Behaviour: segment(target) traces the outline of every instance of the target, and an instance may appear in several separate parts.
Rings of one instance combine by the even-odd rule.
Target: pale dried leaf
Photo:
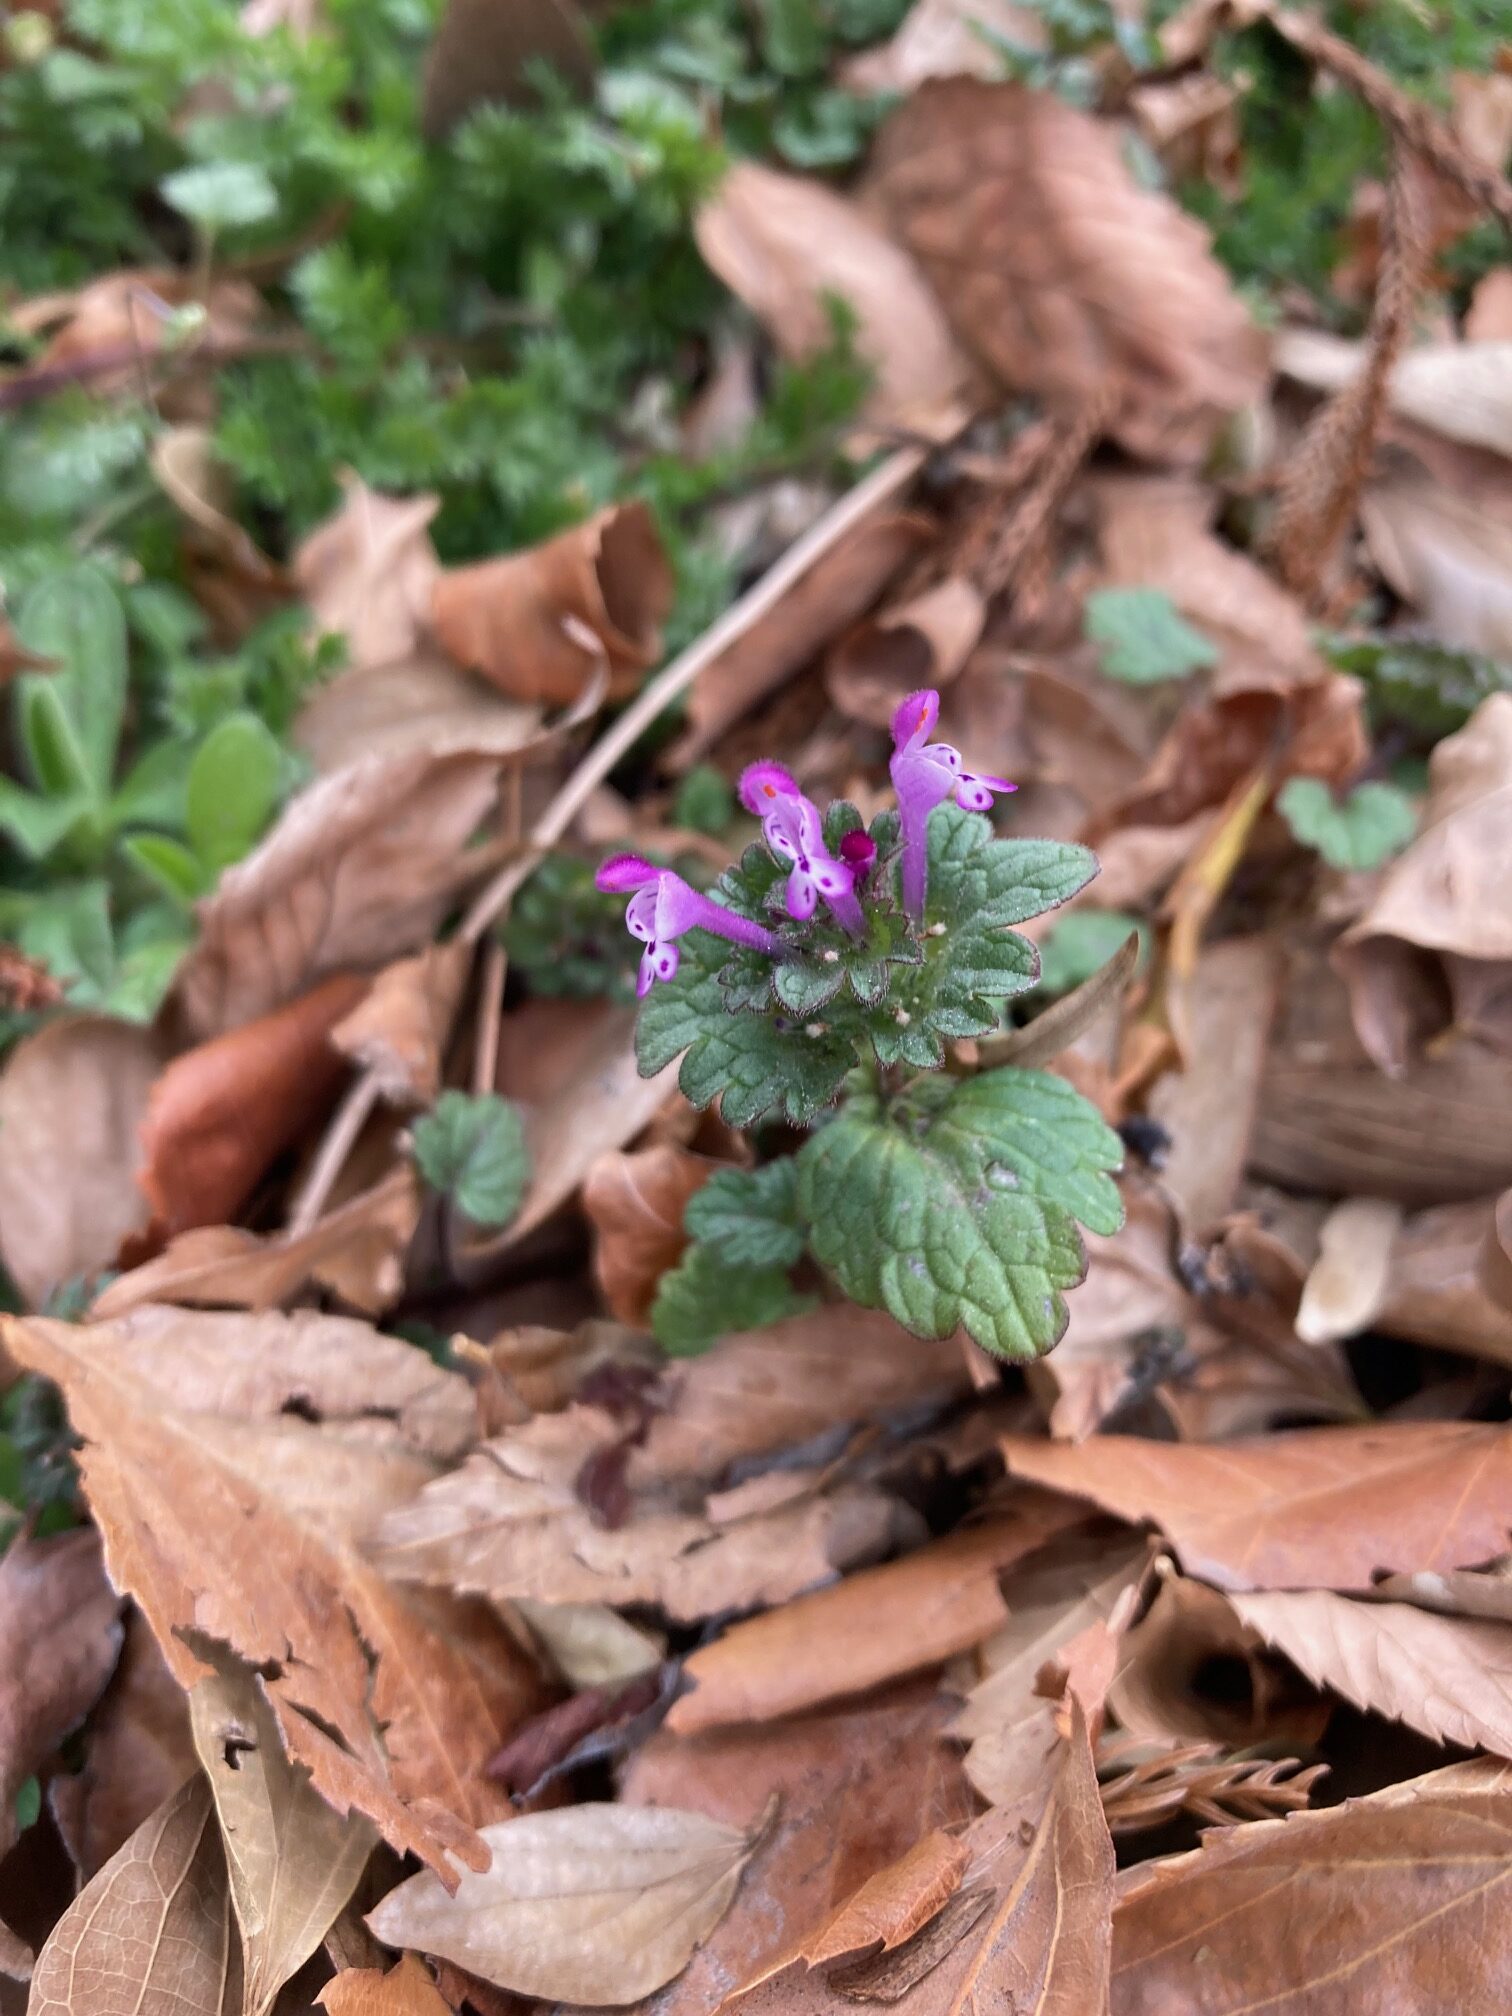
[[[1334,1208],[1319,1230],[1320,1253],[1305,1281],[1296,1319],[1296,1333],[1307,1343],[1320,1343],[1354,1336],[1370,1327],[1387,1301],[1393,1249],[1404,1218],[1400,1205],[1377,1198],[1349,1198]]]
[[[1384,1071],[1400,1072],[1418,1043],[1435,1032],[1443,1014],[1432,976],[1442,974],[1452,997],[1471,986],[1488,996],[1485,1016],[1476,1033],[1502,1051],[1512,1048],[1512,909],[1505,901],[1498,867],[1512,842],[1512,693],[1498,693],[1484,700],[1464,728],[1439,743],[1430,760],[1430,792],[1419,835],[1387,872],[1367,912],[1342,938],[1334,959],[1349,986],[1356,1031],[1367,1052]]]
[[[863,94],[906,93],[932,77],[968,75],[991,79],[1001,75],[1001,60],[992,38],[1000,37],[1025,50],[1044,50],[1048,40],[1045,19],[1031,6],[1014,4],[1014,0],[917,0],[891,40],[847,60],[840,72],[847,89]]]
[[[958,426],[971,369],[959,351],[934,293],[908,254],[854,202],[821,181],[785,174],[749,159],[736,162],[698,214],[695,226],[700,251],[713,270],[764,324],[787,355],[802,360],[833,340],[825,296],[841,297],[855,313],[857,350],[874,371],[874,386],[864,412],[878,424],[946,435]]]
[[[1408,350],[1392,369],[1387,394],[1390,411],[1448,438],[1512,457],[1512,340],[1431,344]],[[1314,330],[1294,329],[1282,332],[1275,345],[1274,360],[1277,371],[1321,392],[1337,392],[1356,377],[1363,365],[1369,345]]]
[[[244,2016],[265,2016],[278,1992],[312,1954],[352,1895],[377,1838],[373,1829],[356,1814],[342,1818],[314,1789],[307,1774],[285,1756],[276,1718],[260,1679],[250,1667],[218,1648],[206,1648],[212,1671],[190,1690],[189,1705],[195,1745],[214,1798],[221,1829],[232,1900],[240,1929],[246,1982]]]
[[[1483,652],[1501,660],[1512,659],[1512,517],[1505,509],[1493,515],[1482,502],[1422,476],[1406,476],[1369,485],[1361,498],[1360,517],[1372,560],[1397,594],[1414,607],[1431,636],[1453,648]]]
[[[342,473],[343,500],[337,511],[301,541],[292,560],[292,573],[320,633],[333,633],[345,640],[347,666],[358,672],[412,655],[428,618],[432,587],[441,570],[428,531],[441,501],[434,492],[395,498],[373,490],[351,471]]]
[[[408,1107],[433,1105],[441,1089],[443,1056],[468,977],[472,947],[458,938],[386,967],[374,979],[364,999],[331,1031],[331,1044],[374,1076],[383,1097],[390,1103]]]
[[[483,1835],[493,1855],[487,1872],[466,1874],[452,1896],[429,1871],[399,1886],[369,1915],[368,1924],[384,1942],[436,1954],[495,1984],[521,1993],[600,2006],[618,2004],[653,1993],[680,1971],[727,1910],[759,1834],[730,1828],[699,1813],[672,1808],[597,1804],[540,1813],[490,1826]]]
[[[547,1659],[570,1688],[577,1691],[621,1685],[655,1668],[666,1656],[665,1640],[637,1627],[605,1605],[543,1602],[526,1598],[517,1599],[515,1607]]]
[[[194,1631],[219,1640],[262,1671],[288,1752],[339,1812],[364,1812],[392,1843],[445,1867],[446,1850],[475,1857],[483,1852],[474,1828],[498,1809],[481,1769],[528,1703],[532,1687],[521,1657],[496,1621],[408,1604],[354,1550],[351,1531],[412,1490],[426,1468],[416,1458],[292,1420],[262,1426],[184,1411],[67,1326],[8,1323],[3,1336],[15,1361],[58,1381],[84,1446],[80,1462],[85,1491],[105,1539],[107,1564],[116,1586],[136,1597],[180,1686],[192,1687],[207,1670],[181,1634]]]
[[[242,1963],[222,1848],[209,1787],[196,1776],[152,1815],[78,1896],[56,1925],[37,1962],[27,2016],[243,2016]]]
[[[1437,1615],[1408,1603],[1360,1602],[1323,1590],[1233,1596],[1234,1609],[1265,1641],[1286,1655],[1314,1684],[1328,1688],[1363,1709],[1406,1724],[1433,1739],[1512,1756],[1512,1626],[1504,1622]]]
[[[149,1209],[134,1180],[142,1159],[139,1131],[162,1057],[148,1031],[103,1016],[63,1017],[20,1041],[10,1052],[0,1079],[0,1258],[30,1304],[41,1305],[51,1291],[75,1276],[93,1274],[112,1265],[122,1242],[145,1225]]]
[[[1139,187],[1126,165],[1117,129],[1050,93],[956,77],[927,83],[883,127],[869,187],[932,282],[956,332],[1009,390],[1070,407],[1113,394],[1120,401],[1113,428],[1135,453],[1197,455],[1220,418],[1257,397],[1266,371],[1266,345],[1210,251],[1207,234],[1168,197]]]
[[[192,530],[201,551],[251,582],[281,587],[284,580],[282,570],[259,548],[233,514],[234,488],[229,472],[217,456],[209,428],[186,424],[169,427],[154,438],[148,456],[150,469],[162,488]]]
[[[411,1166],[401,1166],[374,1186],[332,1209],[306,1233],[262,1236],[231,1226],[206,1227],[179,1235],[158,1257],[118,1277],[95,1302],[90,1313],[104,1321],[151,1302],[268,1310],[295,1297],[312,1279],[328,1287],[348,1306],[375,1316],[398,1300],[403,1286],[403,1259],[420,1217],[419,1183]]]
[[[1503,1426],[1460,1422],[1400,1423],[1287,1432],[1210,1447],[1108,1436],[1077,1446],[1006,1437],[1003,1449],[1012,1473],[1056,1491],[1074,1493],[1131,1522],[1148,1520],[1162,1528],[1188,1571],[1226,1588],[1301,1588],[1369,1589],[1378,1571],[1448,1569],[1487,1560],[1505,1551],[1512,1522],[1512,1431]]]
[[[404,1955],[386,1974],[378,1969],[348,1968],[336,1975],[321,1991],[316,2002],[331,2016],[448,2016],[452,2006],[443,1998],[419,1958],[412,1953]]]
[[[431,737],[460,745],[479,738],[487,745],[513,722],[517,747],[527,749],[540,729],[541,709],[505,700],[483,680],[455,667],[432,644],[403,659],[343,674],[317,687],[302,705],[291,730],[291,738],[323,775],[335,774],[364,759],[405,755]]]

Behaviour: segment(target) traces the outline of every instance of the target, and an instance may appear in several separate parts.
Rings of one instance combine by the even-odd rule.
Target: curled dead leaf
[[[826,688],[835,705],[849,718],[878,728],[887,728],[898,703],[908,693],[923,687],[940,688],[956,678],[979,639],[986,619],[986,607],[976,588],[966,579],[951,577],[868,620],[834,646],[826,667]]]
[[[382,1096],[390,1103],[408,1107],[433,1105],[440,1091],[443,1056],[467,980],[473,947],[458,938],[383,968],[364,997],[330,1032],[334,1047],[376,1077]]]
[[[441,569],[428,533],[441,500],[432,492],[398,499],[373,490],[350,470],[341,476],[342,506],[300,543],[291,562],[293,576],[318,630],[345,639],[348,665],[358,672],[408,657],[416,651],[429,616],[431,593]]]
[[[612,1313],[623,1323],[645,1326],[661,1275],[677,1263],[688,1241],[683,1228],[683,1208],[717,1166],[710,1159],[664,1143],[629,1153],[610,1151],[593,1163],[583,1181],[582,1206],[595,1232],[594,1275]]]
[[[661,651],[661,628],[672,606],[673,584],[670,566],[648,507],[640,502],[614,506],[530,550],[442,572],[432,590],[431,617],[439,642],[458,665],[480,672],[511,699],[567,705],[579,697],[601,661],[608,663],[611,698],[625,698]]]

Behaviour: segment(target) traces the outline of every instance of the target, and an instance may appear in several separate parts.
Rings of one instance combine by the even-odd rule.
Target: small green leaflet
[[[1140,934],[1142,960],[1148,953],[1148,931],[1139,919],[1125,912],[1079,908],[1051,926],[1040,943],[1041,969],[1038,988],[1044,996],[1063,996],[1093,976],[1120,950],[1132,931]]]
[[[165,177],[159,187],[165,201],[209,234],[230,228],[251,226],[268,220],[277,213],[279,202],[276,189],[263,168],[251,162],[219,161],[187,166]]]
[[[30,673],[17,682],[20,725],[36,783],[51,796],[83,793],[102,804],[110,792],[127,695],[127,639],[124,613],[114,584],[99,566],[84,562],[43,579],[25,596],[17,616],[17,635],[30,651],[56,662],[55,671]]]
[[[694,1239],[712,1246],[725,1265],[737,1267],[791,1267],[801,1256],[804,1244],[796,1207],[797,1169],[790,1156],[755,1170],[728,1168],[717,1171],[691,1198],[684,1211],[684,1227]]]
[[[472,1096],[456,1091],[442,1093],[431,1113],[416,1123],[413,1132],[415,1161],[430,1187],[448,1197],[474,1225],[485,1228],[504,1227],[518,1210],[530,1169],[519,1108],[495,1094]]]
[[[1039,1357],[1058,1341],[1067,1319],[1061,1292],[1080,1282],[1087,1263],[1076,1220],[1101,1233],[1113,1233],[1122,1221],[1122,1207],[1110,1174],[1122,1164],[1122,1144],[1087,1101],[1052,1074],[1006,1068],[963,1081],[925,1079],[888,1107],[876,1093],[860,1092],[799,1151],[799,1203],[812,1250],[854,1301],[887,1311],[919,1335],[944,1338],[962,1326],[979,1344],[1000,1356],[1021,1360]]]
[[[212,882],[225,867],[242,858],[260,836],[277,803],[283,764],[282,750],[259,716],[243,710],[226,717],[211,731],[194,756],[187,778],[185,819],[190,843]]]
[[[651,1311],[651,1327],[666,1351],[673,1356],[696,1355],[729,1334],[761,1328],[811,1308],[813,1299],[799,1296],[792,1288],[784,1265],[745,1266],[728,1264],[714,1247],[695,1243],[676,1266],[663,1275]]]
[[[1342,870],[1367,870],[1380,866],[1407,845],[1416,831],[1417,815],[1411,800],[1393,785],[1370,781],[1355,788],[1341,803],[1319,779],[1299,777],[1289,780],[1277,797],[1276,805],[1296,840],[1315,851],[1332,867]]]
[[[1100,668],[1109,677],[1140,686],[1183,677],[1218,663],[1217,647],[1184,620],[1169,596],[1155,588],[1105,588],[1088,595],[1085,607],[1086,637],[1099,646]]]

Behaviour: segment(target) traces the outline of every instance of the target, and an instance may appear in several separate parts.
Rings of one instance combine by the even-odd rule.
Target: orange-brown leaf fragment
[[[717,1166],[708,1159],[667,1143],[637,1151],[605,1153],[592,1165],[583,1183],[583,1209],[595,1231],[594,1275],[613,1315],[623,1322],[644,1327],[662,1274],[677,1263],[688,1241],[683,1228],[683,1208]]]
[[[345,1969],[324,1986],[316,2000],[329,2016],[451,2016],[451,2007],[443,1998],[420,1959],[414,1953],[406,1953],[387,1974],[378,1969]]]
[[[1328,1588],[1367,1591],[1379,1570],[1444,1569],[1481,1563],[1505,1551],[1512,1524],[1512,1430],[1500,1425],[1453,1422],[1398,1423],[1295,1431],[1208,1447],[1108,1436],[1080,1445],[1053,1444],[1013,1435],[1002,1443],[1012,1473],[1050,1489],[1077,1494],[1126,1520],[1154,1522],[1167,1535],[1187,1571],[1225,1588]]]
[[[443,572],[433,589],[431,611],[436,636],[458,665],[479,671],[513,699],[566,705],[579,697],[601,660],[608,664],[611,697],[624,697],[661,652],[661,628],[672,607],[673,584],[670,566],[649,510],[642,502],[614,506],[532,549]]]

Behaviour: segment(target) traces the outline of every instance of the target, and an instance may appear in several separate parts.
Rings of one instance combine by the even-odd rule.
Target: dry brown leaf
[[[948,577],[903,603],[884,610],[839,641],[830,654],[826,669],[826,689],[834,703],[847,718],[879,728],[888,728],[898,703],[912,690],[949,685],[961,671],[980,638],[986,618],[986,606],[976,587],[961,577]]]
[[[1240,90],[1231,82],[1206,71],[1193,71],[1184,76],[1137,84],[1129,95],[1129,109],[1142,135],[1158,156],[1170,187],[1199,176],[1232,202],[1244,194],[1239,113]]]
[[[1299,1588],[1369,1589],[1378,1571],[1448,1569],[1485,1561],[1505,1551],[1512,1524],[1512,1429],[1478,1423],[1424,1422],[1303,1430],[1208,1447],[1108,1436],[1080,1445],[1044,1443],[1013,1435],[1002,1444],[1012,1474],[1053,1490],[1078,1495],[1123,1519],[1151,1521],[1164,1531],[1187,1571],[1225,1588]]]
[[[1483,275],[1473,290],[1463,324],[1463,336],[1467,343],[1512,343],[1512,267],[1498,266]]]
[[[1505,507],[1493,514],[1482,497],[1464,495],[1419,473],[1371,484],[1361,497],[1360,516],[1372,560],[1395,592],[1415,609],[1431,635],[1446,646],[1485,653],[1502,661],[1512,658],[1512,513]]]
[[[1078,1515],[1065,1502],[1032,1494],[1007,1513],[938,1541],[893,1562],[850,1575],[840,1582],[732,1627],[721,1638],[693,1653],[684,1668],[693,1691],[683,1694],[668,1713],[667,1726],[679,1735],[734,1722],[769,1720],[854,1694],[941,1662],[989,1636],[1007,1617],[999,1583],[1004,1572]]]
[[[1196,458],[1220,419],[1258,397],[1266,374],[1266,345],[1209,249],[1208,234],[1164,195],[1139,187],[1126,164],[1118,130],[1049,93],[955,77],[924,84],[884,127],[876,145],[869,187],[936,289],[956,332],[1011,392],[1036,393],[1055,406],[1078,407],[1113,394],[1120,400],[1113,430],[1135,453]]]
[[[10,1322],[3,1338],[15,1361],[58,1381],[85,1447],[80,1460],[85,1492],[104,1536],[111,1579],[139,1602],[175,1677],[186,1689],[204,1677],[205,1667],[180,1636],[190,1630],[218,1639],[263,1672],[288,1750],[337,1810],[367,1813],[391,1842],[441,1864],[448,1848],[467,1858],[482,1853],[475,1827],[497,1809],[481,1769],[529,1701],[530,1684],[501,1626],[473,1617],[428,1616],[388,1587],[355,1550],[350,1528],[415,1487],[418,1460],[292,1420],[264,1427],[176,1409],[164,1394],[90,1346],[87,1331]]]
[[[188,1313],[175,1307],[144,1305],[109,1324],[41,1326],[60,1341],[157,1388],[181,1410],[214,1414],[233,1420],[275,1422],[290,1415],[330,1423],[370,1424],[420,1454],[442,1458],[460,1456],[475,1438],[476,1415],[471,1385],[457,1373],[444,1370],[413,1345],[378,1333],[363,1321],[306,1310],[293,1313]]]
[[[740,1829],[754,1827],[774,1797],[779,1801],[775,1824],[757,1847],[735,1904],[683,1975],[660,1994],[636,2006],[635,2016],[707,2016],[737,1987],[786,1966],[805,1938],[817,1934],[869,1878],[887,1869],[924,1837],[968,1821],[974,1809],[955,1747],[939,1739],[948,1704],[929,1687],[911,1684],[872,1695],[861,1703],[768,1725],[741,1726],[684,1739],[660,1731],[630,1762],[620,1796],[637,1804],[691,1806]]]
[[[200,906],[200,937],[178,974],[173,998],[194,1036],[202,1040],[268,1013],[336,971],[380,966],[429,942],[459,888],[478,877],[490,857],[466,844],[495,801],[500,770],[511,756],[521,761],[529,744],[529,729],[517,710],[500,709],[492,726],[437,730],[430,741],[417,743],[425,723],[411,724],[409,745],[363,757],[316,781],[294,799],[254,852],[224,874],[213,896]]]
[[[1296,1319],[1296,1332],[1306,1343],[1321,1343],[1354,1336],[1370,1327],[1387,1301],[1393,1249],[1403,1221],[1402,1207],[1387,1200],[1366,1197],[1348,1199],[1334,1208],[1319,1230],[1319,1254],[1304,1283]]]
[[[1364,1709],[1407,1724],[1432,1739],[1512,1756],[1512,1625],[1499,1621],[1441,1616],[1408,1603],[1354,1601],[1327,1590],[1233,1596],[1233,1607],[1247,1624],[1310,1679]]]
[[[348,1306],[374,1316],[398,1301],[403,1285],[402,1262],[420,1216],[419,1186],[414,1171],[406,1165],[328,1213],[306,1233],[261,1236],[230,1226],[204,1228],[179,1235],[158,1257],[118,1277],[95,1302],[90,1313],[101,1320],[114,1319],[145,1303],[158,1302],[266,1310],[288,1301],[313,1279],[333,1290]]]
[[[449,2016],[451,2005],[444,1999],[419,1958],[413,1952],[403,1956],[386,1974],[378,1969],[348,1968],[337,1974],[316,1996],[317,2004],[331,2016]]]
[[[355,1815],[339,1816],[284,1754],[276,1718],[259,1676],[221,1648],[207,1648],[211,1672],[194,1686],[188,1698],[195,1745],[215,1802],[225,1852],[228,1881],[240,1931],[245,1982],[243,2016],[265,2016],[281,1988],[309,1958],[352,1895],[378,1837],[368,1823]]]
[[[87,1886],[60,1919],[37,1961],[28,2016],[207,2016],[243,2016],[243,1971],[224,1858],[209,1787],[196,1776],[152,1815]]]
[[[1512,1192],[1505,1191],[1493,1202],[1490,1222],[1485,1228],[1478,1260],[1477,1285],[1500,1311],[1512,1314]]]
[[[1114,1914],[1113,2016],[1179,2016],[1262,2008],[1276,2016],[1383,2016],[1386,2010],[1493,2010],[1512,1999],[1512,1958],[1505,1901],[1512,1878],[1512,1791],[1505,1784],[1455,1783],[1437,1773],[1341,1807],[1210,1833],[1198,1851],[1149,1866]]]
[[[176,318],[191,303],[204,309],[200,340],[211,346],[235,346],[264,318],[265,306],[256,286],[231,276],[217,275],[205,286],[205,275],[188,270],[130,268],[100,276],[80,289],[34,298],[10,308],[7,319],[25,335],[49,337],[30,368],[65,375],[85,369],[92,389],[101,396],[140,387],[144,374],[165,349],[182,355],[182,333]]]
[[[1149,1611],[1122,1641],[1119,1671],[1109,1691],[1108,1702],[1122,1729],[1135,1739],[1221,1745],[1230,1750],[1276,1745],[1309,1748],[1321,1738],[1330,1714],[1326,1706],[1297,1700],[1281,1678],[1279,1663],[1268,1662],[1260,1647],[1259,1636],[1242,1621],[1227,1598],[1203,1584],[1170,1572],[1164,1573]],[[1220,1686],[1207,1684],[1214,1672],[1224,1675]]]
[[[152,474],[184,520],[184,537],[197,563],[228,570],[248,592],[281,598],[287,585],[283,570],[262,551],[234,515],[234,486],[228,470],[218,458],[210,428],[200,425],[182,424],[168,428],[154,438],[147,454]]]
[[[908,254],[857,204],[821,181],[780,172],[752,160],[736,162],[695,218],[699,250],[712,269],[761,321],[787,356],[803,360],[833,340],[826,296],[839,296],[856,315],[856,346],[875,376],[864,414],[880,425],[944,436],[956,430],[967,409],[960,404],[971,374],[933,292]]]
[[[991,79],[1001,75],[1001,63],[990,38],[1001,37],[1019,47],[1039,51],[1049,44],[1045,21],[1032,7],[1014,4],[1014,0],[917,0],[891,40],[847,60],[840,72],[846,88],[861,94],[906,94],[931,77],[968,75]]]
[[[958,1890],[972,1855],[961,1839],[936,1830],[922,1837],[904,1857],[869,1878],[826,1922],[802,1942],[799,1956],[811,1967],[851,1954],[869,1951],[889,1951],[920,1932]]]
[[[533,549],[442,572],[432,592],[431,617],[438,640],[457,665],[478,671],[513,700],[568,705],[581,695],[601,662],[608,663],[610,698],[624,698],[661,653],[661,628],[672,608],[672,572],[648,507],[638,502],[613,506]]]
[[[626,1324],[645,1327],[662,1274],[676,1264],[688,1242],[682,1219],[685,1205],[719,1165],[708,1158],[665,1143],[629,1153],[609,1151],[590,1166],[582,1186],[583,1210],[595,1232],[594,1276],[612,1315]]]
[[[144,1228],[149,1210],[134,1180],[141,1161],[139,1130],[162,1056],[148,1031],[103,1016],[63,1017],[17,1043],[8,1056],[0,1083],[0,1258],[30,1304],[39,1305],[70,1277],[92,1275],[112,1264],[124,1239]]]
[[[98,1536],[87,1528],[39,1541],[24,1533],[13,1540],[0,1558],[0,1861],[8,1854],[19,1833],[15,1801],[23,1783],[46,1763],[61,1741],[85,1718],[113,1673],[122,1644],[121,1603],[104,1576]]]
[[[154,1082],[140,1131],[143,1164],[136,1177],[153,1210],[152,1236],[167,1238],[189,1230],[234,1219],[276,1157],[325,1116],[347,1074],[347,1063],[331,1041],[332,1030],[366,994],[368,982],[359,975],[338,974],[270,1013],[179,1054]]]
[[[429,615],[431,592],[441,570],[428,530],[440,503],[434,492],[398,499],[373,490],[348,470],[342,477],[343,502],[336,512],[302,540],[293,557],[292,574],[319,632],[336,634],[346,642],[346,663],[357,672],[413,655]]]
[[[540,728],[541,709],[507,701],[482,680],[453,666],[434,645],[404,659],[348,672],[318,686],[301,707],[291,730],[291,739],[322,775],[331,775],[366,759],[409,754],[428,739],[459,747],[479,740],[485,747],[507,737],[507,725],[513,722],[516,748],[528,751]]]
[[[623,1522],[607,1527],[578,1493],[579,1479],[624,1461],[626,1430],[607,1413],[582,1406],[538,1418],[513,1435],[494,1439],[387,1517],[374,1535],[374,1559],[389,1576],[485,1595],[495,1602],[525,1597],[544,1602],[654,1603],[682,1621],[785,1600],[857,1561],[876,1558],[895,1538],[893,1501],[872,1487],[843,1485],[821,1493],[822,1477],[811,1472],[794,1475],[790,1502],[748,1512],[704,1502],[698,1489],[648,1492],[630,1500]]]
[[[527,1994],[600,2006],[623,2003],[654,1993],[681,1970],[728,1909],[759,1833],[730,1828],[695,1811],[632,1805],[591,1804],[528,1815],[484,1830],[493,1859],[486,1872],[466,1874],[452,1896],[429,1871],[406,1881],[381,1902],[366,1921],[384,1943],[434,1953],[499,1986]]]
[[[1417,1045],[1442,1026],[1445,985],[1459,1025],[1502,1051],[1512,1050],[1512,908],[1505,903],[1499,867],[1512,843],[1512,693],[1497,693],[1484,700],[1464,728],[1437,744],[1429,763],[1430,791],[1419,835],[1387,872],[1367,912],[1342,938],[1334,958],[1349,987],[1356,1031],[1367,1052],[1384,1071],[1401,1072]]]
[[[680,772],[699,760],[727,730],[776,691],[822,649],[856,623],[909,560],[918,557],[931,542],[934,528],[919,515],[893,512],[874,517],[856,527],[815,562],[778,604],[705,668],[692,685],[687,702],[687,727],[667,759]]]
[[[84,1765],[80,1772],[55,1774],[48,1787],[49,1805],[82,1884],[89,1881],[197,1768],[184,1692],[172,1677],[140,1612],[133,1608],[127,1613],[125,1639],[115,1674],[90,1722]]]
[[[530,69],[540,61],[581,89],[591,85],[594,74],[593,52],[577,0],[513,0],[504,8],[485,0],[449,0],[428,53],[423,78],[421,116],[426,139],[442,140],[475,105],[498,101],[514,104],[531,102]]]
[[[429,1107],[441,1090],[443,1056],[467,980],[473,948],[458,938],[382,969],[359,1004],[330,1032],[333,1046],[375,1076],[382,1096],[393,1105]]]

